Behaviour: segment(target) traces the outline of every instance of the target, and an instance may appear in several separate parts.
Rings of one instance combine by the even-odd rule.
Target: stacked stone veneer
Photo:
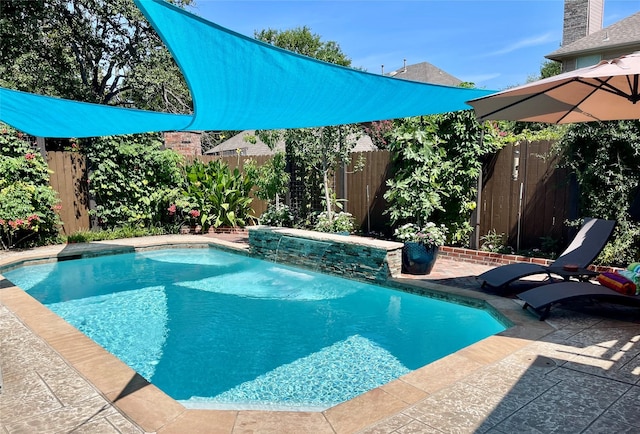
[[[401,273],[402,249],[403,243],[377,240],[350,235],[348,236],[285,228],[278,228],[262,226],[249,227],[249,242],[251,255],[274,262],[289,264],[345,277],[378,282],[384,282],[390,277],[399,277]]]

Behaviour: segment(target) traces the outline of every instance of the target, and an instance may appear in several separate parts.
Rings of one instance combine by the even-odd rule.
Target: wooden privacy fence
[[[485,166],[479,210],[480,216],[479,232],[481,237],[491,231],[507,234],[510,246],[523,248],[540,247],[540,237],[552,237],[560,240],[561,245],[567,238],[567,230],[563,224],[564,220],[576,217],[576,195],[566,172],[556,168],[557,160],[542,157],[549,153],[552,142],[539,141],[507,146],[494,156]],[[353,173],[353,164],[336,174],[333,183],[337,198],[346,199],[345,210],[354,215],[356,223],[363,232],[382,232],[387,229],[389,218],[384,214],[387,204],[383,196],[386,190],[386,181],[390,175],[390,155],[388,151],[376,151],[352,155],[354,163],[361,155],[365,160],[364,170]],[[48,161],[52,172],[51,185],[59,192],[62,206],[61,215],[64,222],[64,233],[69,234],[89,227],[86,163],[81,154],[64,152],[48,152]],[[259,165],[265,164],[272,156],[198,156],[187,159],[197,158],[204,162],[220,159],[226,162],[232,170],[237,167],[242,170],[247,160],[252,158]],[[252,206],[257,217],[266,210],[267,203],[254,197]]]
[[[568,230],[564,224],[565,219],[576,218],[577,208],[575,189],[567,170],[557,168],[557,157],[549,157],[552,141],[541,141],[529,142],[525,141],[518,144],[505,147],[486,164],[480,201],[480,236],[485,235],[491,231],[506,235],[510,246],[523,249],[539,247],[542,237],[550,237],[559,241],[559,247],[563,247]]]
[[[52,172],[50,176],[50,184],[59,194],[61,208],[58,212],[63,223],[62,234],[69,235],[80,230],[88,230],[90,226],[89,213],[89,200],[87,180],[87,169],[86,158],[82,154],[74,152],[47,152],[47,163]]]

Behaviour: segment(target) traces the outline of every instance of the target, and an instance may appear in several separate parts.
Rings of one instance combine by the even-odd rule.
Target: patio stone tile
[[[379,387],[384,391],[405,402],[405,403],[412,404],[419,401],[427,396],[427,393],[399,379],[398,379]]]
[[[509,399],[514,401],[521,407],[553,387],[558,382],[545,379],[542,373],[534,371],[528,369],[522,370],[522,367],[513,363],[509,359],[505,361],[483,369],[473,375],[464,379],[463,382],[476,388],[482,389],[490,393],[495,393],[505,397],[508,395]],[[546,370],[555,369],[555,367],[551,367]]]
[[[231,434],[235,425],[238,413],[237,411],[222,411],[210,410],[206,411],[198,410],[186,410],[173,421],[157,430],[158,434],[183,434],[187,433],[192,434]]]
[[[605,412],[604,417],[622,422],[636,428],[636,432],[640,432],[640,386],[632,386],[629,390],[610,407]]]
[[[3,374],[4,385],[2,394],[0,394],[0,422],[5,425],[38,416],[58,409],[63,406],[39,375],[34,370],[26,370],[20,375],[14,375],[6,376]]]
[[[154,432],[173,421],[186,410],[184,407],[176,401],[170,398],[155,386],[148,383],[136,374],[126,386],[116,394],[114,393],[107,394],[108,399],[122,411],[130,417],[143,429],[150,432]]]
[[[76,404],[77,405],[61,407],[55,410],[32,415],[32,416],[17,422],[10,422],[4,425],[8,433],[51,433],[74,432],[92,421],[97,421],[107,416],[114,414],[115,410],[101,397],[94,397]]]
[[[394,434],[442,434],[442,431],[438,430],[420,422],[415,420],[406,425],[394,431]]]
[[[412,423],[412,422],[416,420],[402,413],[398,413],[381,422],[377,423],[358,432],[358,434],[385,434],[393,432],[403,427]]]
[[[257,411],[244,411],[239,413],[234,427],[232,433],[237,434],[269,433],[286,434],[299,434],[304,433],[325,434],[334,434],[334,432],[324,416],[320,413],[298,412],[279,412]]]
[[[118,411],[115,412],[105,417],[120,433],[125,434],[142,434],[146,432],[143,430]]]
[[[549,374],[549,379],[561,380],[546,392],[533,400],[504,421],[497,425],[498,429],[509,432],[574,433],[584,430],[613,403],[618,399],[629,389],[629,385],[562,368],[558,368]]]
[[[100,418],[82,424],[73,430],[73,434],[120,434],[120,431],[105,418]]]
[[[92,397],[99,396],[98,392],[83,378],[77,375],[76,371],[66,365],[48,369],[39,372],[40,377],[44,380],[49,389],[54,393],[58,400],[64,405],[71,405],[77,402],[86,400]]]
[[[592,327],[602,321],[601,318],[592,316],[584,313],[563,309],[560,307],[552,308],[550,316],[546,320],[547,323],[553,327],[559,329],[578,329],[580,330]]]
[[[612,418],[605,416],[599,418],[591,425],[580,434],[600,434],[604,433],[627,434],[637,434],[639,431],[638,426],[633,426],[615,418]]]
[[[356,432],[396,413],[405,408],[407,404],[381,389],[377,388],[363,394],[349,401],[342,403],[323,412],[323,413],[337,434]]]
[[[452,384],[473,373],[483,366],[481,363],[468,359],[457,354],[453,354],[403,376],[400,379],[405,382],[428,393],[434,392]]]
[[[485,432],[496,424],[502,417],[491,416],[501,404],[500,413],[511,414],[519,408],[517,403],[503,400],[501,395],[464,384],[456,383],[450,387],[433,394],[424,400],[403,411],[405,414],[433,428],[446,433],[478,433]]]

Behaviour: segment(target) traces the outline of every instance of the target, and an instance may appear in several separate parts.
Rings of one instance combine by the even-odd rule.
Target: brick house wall
[[[202,155],[201,136],[201,132],[166,132],[164,135],[164,146],[168,149],[172,149],[182,155],[189,157],[198,156]]]

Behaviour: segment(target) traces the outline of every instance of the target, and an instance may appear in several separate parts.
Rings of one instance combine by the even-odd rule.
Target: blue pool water
[[[2,274],[133,368],[141,375],[187,407],[280,408],[323,409],[347,400],[504,329],[503,325],[485,311],[360,282],[348,280],[211,249],[169,249],[157,251],[106,256],[23,267]]]

